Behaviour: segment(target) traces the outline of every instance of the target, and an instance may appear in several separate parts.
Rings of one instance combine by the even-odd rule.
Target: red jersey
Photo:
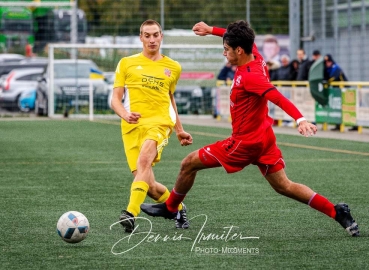
[[[243,140],[256,141],[260,141],[265,133],[266,129],[272,125],[273,120],[268,114],[268,109],[267,102],[269,100],[281,108],[295,120],[303,117],[299,110],[272,85],[269,80],[269,75],[265,61],[258,51],[254,43],[252,51],[255,59],[247,64],[237,67],[231,88],[230,97],[230,111],[232,122],[232,136],[237,137],[242,137]],[[213,35],[223,36],[225,29],[213,27]]]

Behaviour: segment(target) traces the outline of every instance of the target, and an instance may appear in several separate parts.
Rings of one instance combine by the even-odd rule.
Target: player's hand
[[[317,129],[316,125],[313,124],[308,122],[309,121],[304,120],[299,123],[298,129],[299,133],[306,137],[312,136],[317,133]]]
[[[141,118],[141,114],[136,112],[126,112],[128,113],[122,116],[124,117],[122,117],[127,123],[132,124],[137,124],[139,122],[139,118]]]
[[[192,136],[188,133],[184,131],[177,133],[177,137],[180,142],[181,146],[187,146],[192,144],[193,142]]]
[[[196,35],[203,36],[209,35],[212,34],[212,27],[207,24],[203,22],[199,22],[195,24],[192,29]]]

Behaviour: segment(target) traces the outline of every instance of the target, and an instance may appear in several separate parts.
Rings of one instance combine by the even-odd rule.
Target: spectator
[[[290,80],[294,81],[295,79],[296,81],[297,77],[299,67],[299,63],[297,59],[295,59],[291,61],[290,66]]]
[[[312,59],[309,63],[308,71],[309,70],[310,70],[311,67],[315,61],[321,57],[320,51],[318,50],[314,50],[312,54]]]
[[[229,70],[226,76],[226,79],[227,83],[228,83],[233,80],[235,72],[236,72],[237,67],[236,65],[232,65],[231,68],[230,72]]]
[[[270,62],[272,63],[276,63],[273,61],[277,61],[279,65],[280,61],[279,57],[280,47],[278,41],[276,37],[272,35],[266,35],[263,41],[262,49],[264,57],[266,63]]]
[[[291,80],[291,71],[290,58],[289,56],[284,54],[280,57],[281,61],[281,66],[280,68],[276,70],[276,80]]]
[[[325,69],[324,72],[324,79],[328,81],[328,83],[330,83],[334,81],[348,81],[348,80],[343,71],[338,64],[336,64],[331,54],[327,54],[324,58]]]
[[[27,57],[31,57],[35,56],[33,55],[33,51],[31,50],[33,50],[32,46],[29,42],[28,40],[25,47],[25,56]]]
[[[304,49],[301,49],[297,50],[297,59],[299,63],[299,65],[298,72],[296,80],[299,81],[303,81],[308,80],[308,73],[309,71],[310,63],[307,57],[306,56]]]
[[[312,62],[314,62],[321,57],[321,54],[319,50],[314,50],[312,56]]]
[[[333,82],[334,81],[348,81],[347,77],[346,76],[343,71],[338,64],[336,64],[331,54],[327,54],[324,58],[325,69],[324,70],[324,79],[329,83]],[[340,129],[340,124],[336,124],[336,126],[332,129],[330,130],[339,131]],[[353,127],[348,130],[352,131],[358,130],[358,126],[353,126]]]
[[[227,79],[227,77],[228,73],[232,71],[232,66],[228,61],[220,71],[217,77],[217,81],[218,80],[226,81]]]
[[[277,71],[281,66],[280,62],[276,60],[270,60],[266,62],[269,73],[270,81],[277,80]]]

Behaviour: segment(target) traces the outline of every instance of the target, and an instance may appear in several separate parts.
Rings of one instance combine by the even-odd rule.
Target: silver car
[[[91,69],[100,70],[93,61],[85,59],[56,59],[54,62],[54,112],[68,115],[70,110],[77,112],[81,107],[89,105],[89,99],[90,75]],[[49,94],[48,84],[50,72],[50,67],[47,65],[38,83],[36,89],[36,96],[35,111],[36,115],[48,115],[48,92]],[[94,97],[94,106],[99,110],[108,110],[108,84],[102,79],[96,79],[92,81]]]
[[[12,70],[9,74],[5,75],[0,81],[0,106],[7,109],[12,110],[19,110],[18,101],[21,94],[25,91],[29,90],[36,89],[38,79],[41,75],[43,71],[43,68],[29,68],[25,69],[16,69]]]
[[[5,54],[0,54],[0,62],[4,63],[5,62],[18,62],[22,60],[26,59],[26,57],[22,55],[18,54],[4,53]]]

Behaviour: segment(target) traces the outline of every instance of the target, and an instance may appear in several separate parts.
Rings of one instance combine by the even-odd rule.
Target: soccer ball
[[[81,213],[76,211],[68,211],[62,215],[59,219],[57,223],[57,232],[60,237],[65,241],[69,243],[76,243],[80,242],[85,239],[88,233],[90,227],[88,219]]]

